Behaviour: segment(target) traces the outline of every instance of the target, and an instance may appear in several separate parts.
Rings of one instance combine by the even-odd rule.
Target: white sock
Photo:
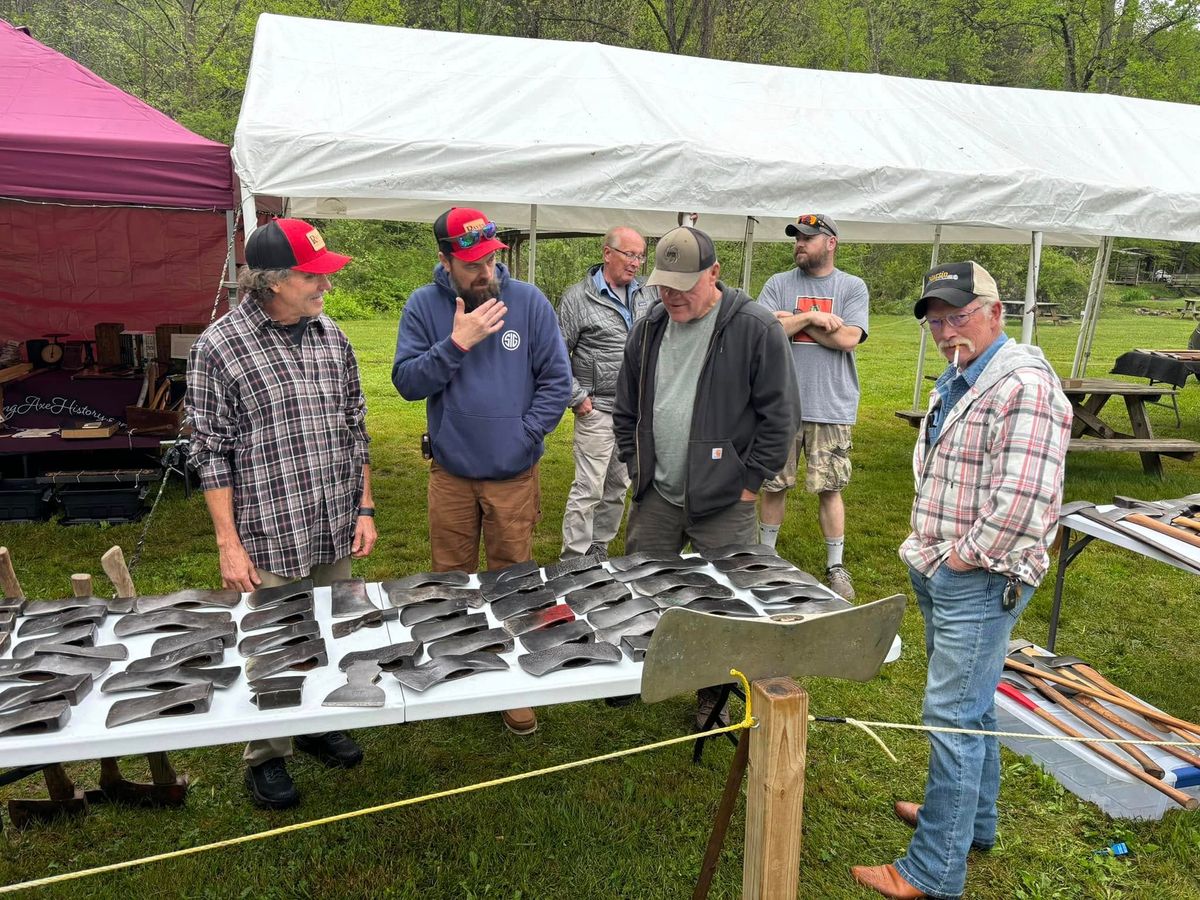
[[[759,539],[761,543],[774,549],[781,526],[779,525],[769,525],[761,522],[759,527],[760,533]]]
[[[844,537],[833,539],[825,539],[827,550],[827,568],[837,565],[842,565],[845,542]]]

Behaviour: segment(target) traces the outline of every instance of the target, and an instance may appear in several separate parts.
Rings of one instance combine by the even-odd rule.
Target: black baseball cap
[[[975,261],[937,265],[924,275],[922,294],[914,306],[915,318],[924,319],[929,299],[938,299],[957,308],[964,308],[977,297],[999,301],[997,284],[989,272]]]

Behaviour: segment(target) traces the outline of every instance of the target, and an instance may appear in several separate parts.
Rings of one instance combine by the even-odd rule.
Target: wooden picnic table
[[[1167,456],[1183,460],[1192,460],[1200,451],[1200,443],[1188,440],[1155,438],[1145,407],[1148,402],[1154,402],[1163,396],[1175,396],[1177,390],[1161,385],[1148,385],[1103,378],[1064,379],[1063,390],[1072,406],[1074,417],[1069,450],[1075,452],[1139,452],[1145,473],[1162,477],[1161,456]],[[1133,434],[1119,431],[1100,416],[1111,397],[1120,397],[1124,400]]]

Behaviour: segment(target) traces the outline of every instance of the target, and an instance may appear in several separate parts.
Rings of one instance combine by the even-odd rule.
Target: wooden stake
[[[746,824],[743,881],[743,897],[747,900],[795,900],[798,889],[808,717],[808,694],[790,678],[770,678],[752,683],[752,709],[760,725],[751,735],[747,781]]]
[[[85,573],[78,573],[71,576],[71,583],[74,596],[79,598],[92,596],[92,575]]]
[[[2,590],[4,599],[24,599],[23,590],[15,573],[8,548],[0,546],[0,590]]]
[[[739,739],[727,778],[703,861],[698,881],[692,896],[694,900],[706,900],[709,894],[712,880],[716,871],[727,830],[744,777],[748,758],[749,732],[744,730],[739,733]]]
[[[103,569],[110,579],[116,591],[117,596],[121,598],[131,598],[136,597],[136,591],[124,558],[122,548],[116,544],[103,555],[101,561]]]

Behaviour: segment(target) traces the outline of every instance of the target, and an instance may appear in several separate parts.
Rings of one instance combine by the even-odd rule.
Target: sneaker
[[[714,722],[709,722],[714,710],[721,695],[721,689],[717,687],[711,687],[697,691],[697,708],[694,720],[695,728],[697,732],[728,726],[730,722],[727,704],[722,707]]]
[[[587,556],[593,556],[597,558],[601,561],[605,561],[609,559],[608,550],[607,545],[597,542],[590,545],[584,555]]]
[[[828,585],[832,590],[848,601],[854,600],[856,596],[850,574],[844,565],[838,564],[827,568],[826,576]]]
[[[260,764],[247,767],[245,774],[245,784],[255,805],[261,808],[279,810],[293,807],[299,803],[300,797],[288,772],[283,758],[272,758]]]
[[[531,708],[519,708],[515,709],[502,711],[501,715],[504,725],[512,732],[517,735],[528,735],[537,730],[537,720],[535,711]]]
[[[332,768],[350,769],[361,763],[364,755],[362,749],[347,733],[340,731],[332,731],[321,734],[298,736],[294,738],[294,746],[296,750],[312,755],[326,766]]]

